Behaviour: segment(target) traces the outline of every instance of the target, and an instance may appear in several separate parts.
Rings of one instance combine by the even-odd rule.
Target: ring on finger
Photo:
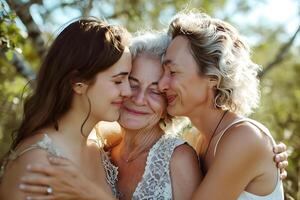
[[[53,194],[53,188],[50,186],[48,186],[46,190],[47,195],[49,195]]]

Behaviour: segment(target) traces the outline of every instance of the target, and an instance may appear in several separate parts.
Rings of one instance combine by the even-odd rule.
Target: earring
[[[83,85],[83,83],[76,83],[77,86],[82,87]]]

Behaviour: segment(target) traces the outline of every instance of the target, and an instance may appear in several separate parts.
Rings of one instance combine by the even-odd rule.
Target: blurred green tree
[[[22,108],[23,98],[27,97],[34,85],[30,80],[34,79],[35,73],[39,66],[41,59],[47,50],[47,46],[52,40],[54,29],[74,18],[82,16],[93,16],[105,18],[110,22],[124,25],[132,32],[146,28],[160,29],[165,28],[171,16],[185,8],[195,8],[200,9],[214,16],[220,17],[235,24],[234,16],[239,16],[246,22],[238,26],[241,32],[250,38],[260,38],[253,48],[253,56],[255,61],[263,66],[264,71],[260,74],[262,94],[261,106],[252,117],[262,122],[268,126],[278,141],[282,141],[287,144],[290,155],[289,159],[288,176],[285,182],[286,199],[300,199],[300,133],[300,48],[296,38],[299,32],[296,26],[294,36],[287,32],[283,24],[275,24],[267,25],[262,21],[256,24],[248,24],[246,15],[254,11],[258,5],[264,4],[267,0],[262,1],[238,0],[234,1],[228,0],[219,0],[211,1],[207,0],[197,1],[171,0],[152,1],[140,0],[128,0],[124,1],[110,0],[72,0],[55,0],[51,1],[41,0],[10,0],[4,1],[0,0],[0,112],[0,157],[7,151],[11,142],[11,134],[17,127],[22,115]],[[230,4],[230,10],[226,9]],[[297,7],[300,8],[300,2]]]

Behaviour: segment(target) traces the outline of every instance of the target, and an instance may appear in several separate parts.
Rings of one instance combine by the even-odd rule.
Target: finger
[[[287,148],[285,144],[281,142],[279,144],[275,145],[273,149],[274,153],[281,153],[287,150]]]
[[[49,177],[43,176],[25,176],[21,178],[21,183],[25,184],[34,185],[49,185],[51,184],[51,180],[53,180]]]
[[[283,161],[279,163],[278,164],[278,168],[282,170],[286,170],[285,169],[288,165],[288,161]]]
[[[19,189],[23,191],[23,192],[32,193],[43,194],[47,194],[47,188],[49,187],[43,186],[32,185],[24,184],[20,184],[19,187]]]
[[[275,157],[275,162],[277,163],[285,161],[287,161],[288,156],[287,152],[283,152],[283,153],[276,154]]]
[[[48,176],[54,176],[57,172],[55,168],[49,165],[36,164],[32,164],[27,166],[27,170],[31,172],[44,174]]]
[[[65,158],[54,156],[48,156],[48,159],[51,164],[56,165],[61,165],[63,166],[68,165],[72,165],[73,163],[69,160]]]
[[[280,178],[281,180],[286,179],[287,175],[287,171],[283,169],[284,170],[280,170]]]
[[[56,198],[52,195],[45,195],[43,196],[28,196],[27,195],[26,200],[54,200],[58,198]]]

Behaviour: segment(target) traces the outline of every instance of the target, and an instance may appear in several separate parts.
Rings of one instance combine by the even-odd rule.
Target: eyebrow
[[[129,74],[129,72],[120,72],[120,73],[112,76],[113,78],[116,77],[121,76],[125,76]]]
[[[162,63],[162,66],[169,65],[176,65],[172,60],[168,59],[166,61],[165,59]]]
[[[139,83],[141,82],[136,78],[132,76],[129,76],[129,80],[132,80]],[[156,82],[153,82],[149,85],[158,85],[158,81],[154,81]]]

